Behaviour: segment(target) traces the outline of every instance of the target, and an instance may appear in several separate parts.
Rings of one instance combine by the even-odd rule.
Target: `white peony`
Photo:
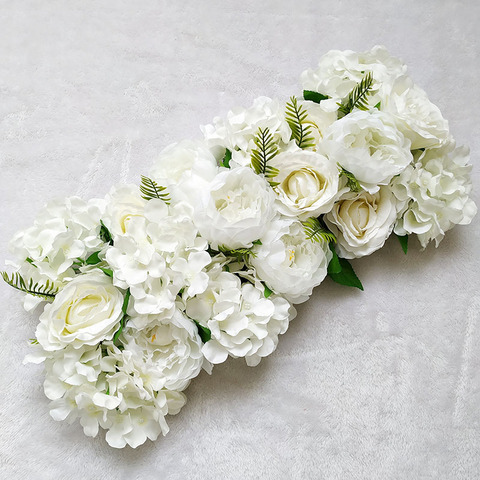
[[[335,204],[333,210],[324,217],[329,229],[337,236],[337,245],[341,258],[356,258],[368,255],[381,248],[392,231],[397,215],[397,202],[389,187],[381,186],[379,191],[373,194],[363,191],[359,193],[350,192],[346,194]]]
[[[292,219],[282,218],[273,223],[270,229],[262,239],[262,245],[255,246],[254,255],[251,259],[251,263],[255,270],[258,278],[263,281],[275,292],[281,294],[292,303],[301,303],[307,300],[312,293],[313,288],[323,281],[327,273],[327,268],[332,256],[328,244],[315,242],[306,238],[304,227],[300,222]]]
[[[326,131],[324,144],[327,154],[332,161],[337,162],[346,170],[352,173],[364,188],[372,193],[378,190],[378,184],[388,184],[392,177],[402,172],[413,159],[410,149],[410,141],[398,130],[394,117],[386,113],[377,110],[367,111],[356,111],[344,117],[336,122]]]
[[[427,95],[422,89],[415,85],[411,79],[407,76],[402,76],[397,79],[382,105],[382,110],[390,113],[396,117],[398,126],[401,131],[411,142],[411,149],[418,149],[430,147],[443,143],[449,138],[449,130],[448,123],[443,117],[438,107],[429,100]]]
[[[198,334],[196,325],[189,319],[184,316],[180,310],[176,309],[172,317],[168,319],[160,319],[149,323],[148,327],[140,331],[128,328],[124,330],[120,339],[124,347],[121,354],[116,354],[117,364],[117,370],[131,374],[140,378],[145,388],[149,387],[156,391],[164,389],[183,391],[192,379],[199,374],[205,359],[201,351],[203,344]]]
[[[274,204],[275,196],[269,185],[263,177],[258,175],[249,167],[239,167],[235,169],[221,171],[210,184],[207,192],[202,189],[190,191],[191,203],[194,209],[193,220],[201,235],[208,240],[213,248],[223,245],[231,249],[249,247],[267,231],[270,223],[276,212]]]
[[[40,321],[36,331],[36,337],[38,341],[46,351],[59,350],[69,345],[79,348],[85,345],[94,345],[103,340],[108,340],[112,338],[122,317],[122,306],[124,299],[122,292],[112,285],[111,279],[101,272],[94,272],[78,276],[64,287],[56,296],[53,303],[46,305],[45,310],[40,317]]]
[[[406,66],[398,59],[391,56],[384,46],[375,46],[370,51],[361,52],[333,50],[322,56],[316,69],[310,69],[302,73],[301,78],[302,85],[305,90],[315,91],[334,99],[321,102],[333,104],[347,96],[364,77],[366,72],[372,72],[374,80],[374,89],[378,91],[378,95],[370,97],[369,101],[372,106],[378,102],[391,87],[396,78],[406,73]]]
[[[273,180],[279,184],[274,188],[279,203],[279,211],[288,216],[295,216],[303,220],[309,217],[316,217],[331,210],[334,202],[339,194],[345,191],[340,184],[339,171],[336,164],[321,154],[307,150],[296,149],[295,151],[289,151],[278,154],[269,164],[280,172]]]
[[[438,245],[444,236],[445,232],[457,224],[469,224],[477,212],[477,208],[474,202],[469,197],[472,188],[470,174],[472,166],[468,165],[469,151],[467,147],[454,147],[456,143],[452,142],[440,148],[427,149],[417,156],[415,164],[411,166],[392,182],[393,192],[398,199],[405,204],[405,210],[395,227],[395,232],[401,235],[416,233],[423,248],[432,240]]]
[[[229,354],[232,358],[245,357],[246,363],[250,366],[255,366],[260,362],[261,358],[269,355],[274,351],[278,343],[278,335],[283,333],[287,330],[289,322],[295,315],[295,311],[288,301],[279,296],[275,295],[265,298],[264,291],[249,283],[242,285],[238,276],[222,270],[217,264],[210,272],[210,281],[209,286],[205,292],[186,301],[186,314],[205,327],[209,328],[211,332],[211,340],[205,343],[202,351],[207,360],[214,364],[223,363]]]

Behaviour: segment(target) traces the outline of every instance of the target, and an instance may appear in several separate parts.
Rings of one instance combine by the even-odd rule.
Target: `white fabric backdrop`
[[[212,377],[202,373],[187,390],[189,402],[178,416],[170,418],[169,436],[135,450],[114,451],[102,438],[85,438],[79,425],[60,424],[50,419],[42,389],[42,367],[21,365],[38,317],[22,312],[19,294],[1,285],[0,360],[2,383],[0,391],[0,460],[3,479],[245,479],[474,479],[480,476],[480,431],[479,218],[470,226],[454,229],[437,250],[432,245],[422,254],[415,243],[406,257],[393,238],[382,251],[353,263],[366,288],[363,293],[325,281],[299,313],[274,354],[254,369],[232,360],[216,368]],[[248,106],[257,95],[287,97],[299,91],[298,75],[330,48],[363,50],[380,43],[409,64],[411,74],[443,111],[459,144],[471,145],[476,203],[480,203],[479,133],[480,75],[478,29],[480,10],[478,1],[294,1],[81,1],[38,1],[0,2],[0,262],[8,258],[7,242],[16,231],[29,225],[44,202],[57,195],[103,196],[114,182],[137,181],[160,149],[172,142],[200,135],[198,126],[236,105]]]

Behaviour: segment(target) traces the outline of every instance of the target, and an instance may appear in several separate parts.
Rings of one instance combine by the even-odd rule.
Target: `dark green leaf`
[[[328,269],[328,274],[339,274],[342,270],[342,268],[337,254],[334,246],[331,242],[330,247],[331,250],[333,255],[331,261],[329,262]]]
[[[105,268],[101,267],[98,267],[100,270],[108,276],[111,277],[113,277],[113,271],[110,269]]]
[[[303,92],[303,96],[305,100],[311,101],[316,103],[320,103],[323,100],[329,99],[330,97],[326,95],[324,95],[318,92],[308,90],[304,90]]]
[[[265,283],[264,286],[264,294],[265,298],[267,298],[273,294],[273,292]]]
[[[262,245],[262,243],[260,239],[256,240],[252,242],[254,246],[255,245]]]
[[[100,229],[99,236],[102,241],[111,245],[113,245],[113,238],[110,232],[106,226],[104,224],[102,220],[100,220],[101,227]]]
[[[204,343],[208,342],[211,338],[211,332],[208,328],[203,326],[198,322],[194,320],[195,325],[196,324],[198,331],[200,337],[203,343]]]
[[[227,168],[230,168],[230,161],[232,157],[232,152],[228,149],[226,149],[225,154],[220,165]]]
[[[401,236],[395,234],[399,241],[402,249],[405,254],[407,254],[408,248],[408,235]]]
[[[131,294],[130,289],[129,287],[126,291],[123,304],[122,307],[122,311],[125,316],[127,311],[129,301]]]
[[[100,251],[98,251],[93,253],[86,259],[85,263],[88,265],[95,265],[101,262],[102,261],[99,257],[98,254],[99,256]]]
[[[341,269],[340,273],[329,273],[330,278],[337,283],[347,286],[358,288],[363,291],[364,289],[362,284],[355,273],[350,263],[345,259],[339,257],[339,261]]]

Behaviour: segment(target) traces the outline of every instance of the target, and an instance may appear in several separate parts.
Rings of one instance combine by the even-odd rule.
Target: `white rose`
[[[386,111],[394,115],[398,120],[398,127],[402,132],[411,142],[411,149],[417,149],[431,147],[445,142],[449,136],[449,129],[447,120],[444,119],[439,108],[430,101],[427,95],[422,89],[415,85],[411,79],[407,76],[402,76],[396,80],[390,93],[382,104],[382,110]]]
[[[323,155],[310,151],[298,149],[299,150],[280,153],[270,162],[271,166],[276,168],[280,171],[273,181],[280,183],[274,189],[280,202],[279,209],[284,215],[297,216],[303,220],[309,217],[316,217],[330,210],[339,193],[340,184],[339,179],[339,171],[337,165]]]
[[[124,298],[120,290],[113,286],[109,277],[100,272],[80,275],[65,286],[56,296],[53,303],[46,305],[45,309],[40,318],[40,322],[37,328],[36,335],[38,341],[46,351],[59,350],[68,345],[79,348],[85,345],[94,345],[103,340],[110,340],[118,328],[118,324],[122,317],[122,306]]]
[[[432,240],[438,245],[444,236],[445,232],[457,224],[469,224],[478,210],[473,200],[469,198],[472,187],[470,175],[472,166],[468,164],[469,158],[469,150],[465,147],[454,147],[456,143],[452,142],[440,148],[427,149],[418,156],[414,165],[410,167],[392,182],[393,192],[398,199],[405,204],[405,211],[395,227],[395,232],[401,235],[416,233],[423,248]]]
[[[369,98],[369,102],[373,107],[383,95],[384,91],[388,90],[395,79],[406,72],[406,66],[398,59],[390,56],[385,47],[375,46],[369,51],[361,52],[333,50],[322,56],[317,69],[311,69],[302,73],[301,80],[304,89],[315,91],[333,98],[335,102],[347,96],[350,92],[365,76],[365,72],[372,72],[374,79],[374,89],[379,90],[379,94]]]
[[[142,228],[145,222],[144,215],[144,209],[147,202],[141,197],[138,185],[128,184],[130,185],[117,185],[113,187],[106,197],[107,204],[106,211],[102,220],[114,237],[124,235],[128,233],[133,233],[137,228]]]
[[[341,258],[358,258],[372,253],[382,247],[393,229],[397,214],[397,203],[389,187],[382,186],[379,191],[373,194],[364,191],[359,193],[350,192],[344,195],[334,206],[333,210],[324,217],[329,229],[337,236],[337,245]]]
[[[269,224],[276,212],[274,206],[275,196],[272,190],[264,178],[254,173],[250,167],[240,167],[235,169],[221,171],[210,184],[207,191],[203,191],[203,189],[190,191],[192,205],[195,210],[193,220],[202,236],[209,241],[213,248],[223,245],[231,249],[249,247],[268,230]]]
[[[262,239],[262,245],[255,246],[254,255],[251,259],[251,263],[254,268],[259,279],[263,281],[275,292],[281,294],[293,303],[301,303],[307,300],[312,293],[313,288],[321,283],[327,274],[327,267],[333,255],[325,242],[318,243],[306,238],[303,225],[297,220],[283,218],[274,222],[269,230]]]
[[[394,117],[386,113],[377,110],[367,111],[356,111],[335,122],[325,133],[325,140],[324,144],[327,154],[331,160],[339,163],[343,168],[352,173],[364,188],[372,193],[378,190],[378,184],[387,184],[392,177],[402,172],[413,159],[410,149],[410,141],[398,130]]]

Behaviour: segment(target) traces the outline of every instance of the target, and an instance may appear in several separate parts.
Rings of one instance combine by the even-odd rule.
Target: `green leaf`
[[[122,305],[122,312],[125,316],[127,311],[129,301],[131,294],[130,289],[129,287],[126,291],[123,304]]]
[[[95,265],[101,262],[102,261],[99,257],[98,254],[99,256],[100,251],[98,251],[93,253],[85,260],[85,264],[88,265]]]
[[[208,342],[211,338],[211,332],[208,328],[203,326],[198,322],[195,320],[193,320],[197,327],[199,335],[203,343],[204,343]]]
[[[326,95],[324,95],[318,92],[308,90],[304,90],[303,92],[303,96],[305,100],[310,101],[317,103],[319,103],[323,100],[329,99],[330,97]]]
[[[305,233],[307,238],[313,242],[319,243],[324,242],[330,243],[331,242],[335,243],[336,241],[335,235],[329,231],[325,224],[318,219],[313,217],[309,217],[305,222],[301,222],[304,227]]]
[[[375,108],[379,110],[380,110],[381,106],[381,101],[380,101],[373,107]]]
[[[303,105],[299,105],[296,97],[292,96],[289,102],[287,102],[285,115],[286,121],[292,132],[291,139],[294,139],[298,146],[303,149],[315,147],[315,140],[312,134],[313,125],[308,121],[308,113]]]
[[[10,286],[20,291],[45,300],[53,300],[58,292],[59,290],[52,281],[47,279],[46,283],[42,284],[38,282],[34,283],[33,279],[25,280],[21,274],[17,272],[12,273],[11,277],[5,272],[0,272],[3,279]]]
[[[254,245],[262,245],[262,243],[260,239],[258,239],[254,241],[251,243]]]
[[[330,244],[330,248],[332,252],[332,258],[328,266],[327,271],[329,275],[332,274],[338,274],[342,271],[342,267],[340,263],[339,258],[335,250],[334,244]]]
[[[346,100],[345,99],[342,103],[338,103],[339,107],[339,111],[340,117],[344,116],[352,112],[354,108],[361,110],[368,110],[368,97],[372,92],[372,88],[374,80],[372,73],[368,72],[365,76],[356,86],[349,94]]]
[[[265,283],[264,286],[264,294],[265,298],[269,298],[273,293],[273,292]]]
[[[113,271],[110,269],[105,268],[101,267],[98,267],[103,273],[110,277],[113,277]]]
[[[37,339],[36,338],[33,338],[29,339],[29,344],[32,345],[38,345],[39,343]]]
[[[227,257],[234,257],[238,261],[246,261],[250,256],[254,257],[257,255],[253,252],[252,248],[228,249],[225,245],[218,245],[218,251],[222,253]]]
[[[399,241],[404,254],[407,254],[408,248],[408,235],[401,236],[396,234],[395,234]]]
[[[100,224],[101,226],[99,234],[100,239],[105,243],[112,245],[113,245],[113,238],[110,232],[106,226],[104,224],[102,220],[100,220]]]
[[[354,271],[352,266],[346,259],[338,257],[339,263],[342,270],[338,273],[328,273],[329,276],[333,281],[342,285],[358,288],[363,291],[364,289],[362,284],[357,276]]]
[[[140,190],[142,198],[146,200],[159,199],[163,200],[167,205],[170,203],[170,199],[165,187],[158,185],[155,181],[148,177],[141,175],[141,181]]]
[[[221,162],[220,166],[222,166],[226,168],[230,168],[230,161],[232,157],[232,152],[228,149],[226,149],[225,154]]]
[[[251,158],[251,166],[258,175],[263,174],[269,182],[272,187],[273,187],[279,184],[271,180],[279,173],[278,169],[267,164],[278,154],[279,149],[268,127],[264,128],[265,129],[259,128],[258,132],[254,139],[254,141],[256,148],[252,149]]]
[[[339,164],[338,165],[338,166],[340,170],[340,175],[346,176],[347,180],[347,186],[350,190],[354,192],[358,192],[362,190],[362,188],[360,184],[356,178],[352,173],[345,169]]]

